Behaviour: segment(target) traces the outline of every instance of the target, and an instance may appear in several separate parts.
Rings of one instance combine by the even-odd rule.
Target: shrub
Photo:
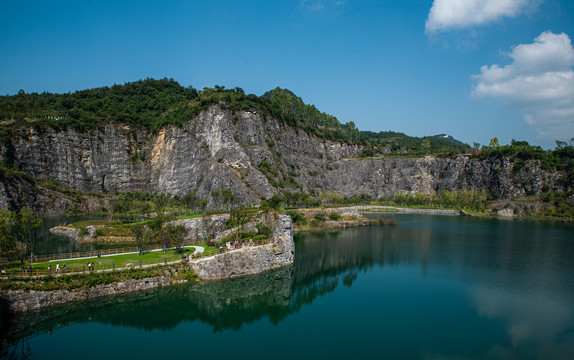
[[[329,215],[329,219],[335,221],[340,219],[341,217],[341,215],[340,214],[335,212],[331,212]]]
[[[182,280],[186,280],[190,282],[195,282],[199,281],[199,276],[191,269],[185,271],[180,273],[180,277]]]
[[[256,226],[257,230],[258,228],[259,235],[265,236],[267,237],[271,236],[272,230],[270,226],[267,226],[262,223],[258,223]]]
[[[90,234],[89,233],[86,227],[84,227],[80,229],[78,236],[81,238],[86,236]]]
[[[307,223],[307,219],[304,214],[300,213],[296,211],[287,211],[286,214],[290,216],[295,224],[302,225],[306,225]]]
[[[314,215],[314,220],[318,222],[322,222],[326,220],[326,215],[323,213],[318,213]]]

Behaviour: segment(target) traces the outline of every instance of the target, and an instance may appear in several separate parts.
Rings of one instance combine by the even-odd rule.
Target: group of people
[[[93,272],[95,269],[95,264],[92,262],[88,262],[87,264],[88,272]]]
[[[245,241],[227,242],[225,243],[225,247],[222,243],[219,248],[219,253],[232,250],[241,248],[245,246],[255,246],[251,238],[249,242]]]
[[[56,274],[58,275],[62,274],[66,272],[66,264],[64,263],[61,268],[58,262],[56,265]],[[52,264],[48,265],[48,273],[51,274],[52,268]]]

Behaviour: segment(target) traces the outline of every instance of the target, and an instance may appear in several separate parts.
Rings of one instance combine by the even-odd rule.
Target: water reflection
[[[506,323],[505,328],[510,344],[506,348],[498,346],[490,351],[498,354],[507,359],[509,354],[517,353],[525,355],[531,353],[534,348],[538,358],[553,358],[558,359],[567,354],[574,354],[574,319],[572,310],[560,303],[549,301],[539,294],[510,293],[499,289],[490,289],[477,287],[471,291],[472,301],[479,315],[492,319],[501,319]]]
[[[52,234],[49,229],[57,226],[75,223],[80,221],[105,219],[106,217],[102,215],[85,215],[83,216],[67,216],[42,219],[41,226],[34,230],[34,250],[35,254],[43,255],[50,254],[58,254],[74,252],[79,252],[120,247],[129,246],[133,246],[133,244],[108,244],[80,243],[63,236]]]
[[[436,301],[445,304],[444,316],[450,316],[449,307],[461,307],[460,299],[453,297],[460,293],[468,300],[469,310],[460,310],[471,335],[475,326],[490,330],[500,322],[506,341],[483,340],[490,348],[481,351],[481,357],[528,357],[535,353],[542,357],[574,353],[574,242],[570,237],[572,225],[555,226],[534,222],[506,222],[467,218],[399,216],[399,226],[354,228],[335,232],[298,234],[296,238],[296,263],[292,266],[246,278],[173,287],[99,299],[24,314],[11,319],[2,338],[14,342],[70,325],[95,322],[118,327],[141,329],[147,331],[173,331],[184,323],[208,324],[214,334],[230,329],[237,332],[265,318],[273,326],[281,325],[305,307],[317,309],[314,303],[322,298],[333,298],[335,294],[362,294],[365,302],[397,309],[396,305],[414,300],[395,295],[391,289],[403,290],[400,284],[401,279],[420,279],[403,284],[408,290],[415,284],[422,288],[411,291],[421,297],[424,302]],[[432,351],[425,349],[426,358],[444,358],[445,351],[454,345],[446,341],[442,348]],[[435,323],[419,323],[419,331],[432,333]],[[376,286],[384,280],[388,290],[382,298]],[[383,311],[381,321],[391,321],[397,315]],[[373,284],[368,288],[364,280],[357,290],[354,286],[364,278],[372,278]],[[342,299],[337,307],[348,306]],[[414,315],[404,313],[403,318],[408,319]],[[484,318],[492,322],[484,326]],[[389,279],[398,284],[395,288]]]

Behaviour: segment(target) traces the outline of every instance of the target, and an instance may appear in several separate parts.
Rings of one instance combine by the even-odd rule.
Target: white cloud
[[[428,34],[455,29],[460,29],[483,24],[499,20],[504,17],[513,17],[527,10],[538,6],[541,0],[434,0],[427,19],[425,29]]]
[[[574,136],[574,72],[572,68],[574,64],[574,49],[568,35],[564,33],[556,34],[549,32],[544,32],[536,38],[532,44],[521,44],[516,46],[507,55],[512,59],[512,63],[506,66],[494,65],[481,67],[481,73],[473,76],[476,82],[471,95],[476,98],[499,98],[523,111],[526,122],[537,129],[540,138],[548,140],[563,139],[568,139]]]

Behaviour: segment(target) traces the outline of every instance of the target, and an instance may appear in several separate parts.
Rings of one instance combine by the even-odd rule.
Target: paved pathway
[[[76,260],[83,259],[88,259],[96,257],[94,256],[91,256],[87,257],[80,257],[76,258],[62,259],[51,260],[48,262],[59,262]],[[184,247],[184,251],[185,253],[185,249],[191,247],[193,247],[197,250],[193,253],[195,254],[199,254],[204,252],[204,247],[195,245],[188,245]],[[126,252],[114,254],[111,254],[101,255],[101,257],[107,257],[120,255],[131,254],[135,254],[139,253],[136,251],[132,251],[134,252]],[[144,251],[145,252],[152,252],[163,251],[163,249],[156,249],[152,250]],[[168,248],[166,250],[176,249],[174,248]]]

